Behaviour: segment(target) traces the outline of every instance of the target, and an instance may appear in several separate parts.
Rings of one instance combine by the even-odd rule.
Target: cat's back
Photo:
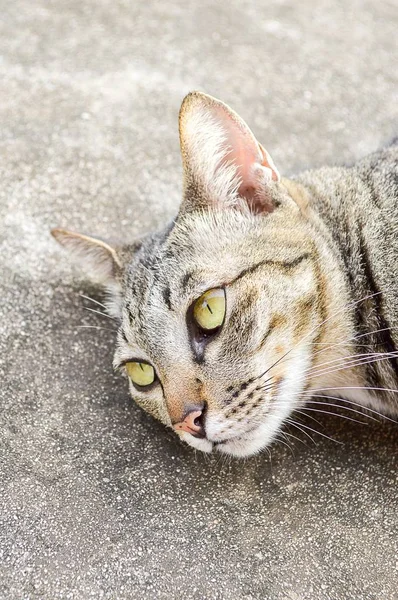
[[[387,216],[386,211],[391,215],[398,214],[398,137],[387,147],[369,155],[350,166],[328,167],[306,171],[294,178],[303,184],[310,193],[311,204],[321,212],[326,219],[345,214],[349,216],[370,215],[381,211],[382,216]]]
[[[363,209],[368,214],[377,214],[377,211],[391,223],[391,217],[398,215],[398,137],[390,146],[380,151],[374,153],[358,162],[352,169],[355,174],[365,186],[367,191],[364,196],[364,204]]]
[[[397,276],[398,254],[398,142],[389,147],[373,154],[358,163],[353,169],[360,182],[360,186],[363,191],[358,198],[358,205],[355,210],[355,214],[358,224],[355,229],[358,237],[356,245],[358,249],[357,262],[358,273],[363,274],[368,287],[363,291],[381,295],[374,301],[380,317],[378,321],[382,325],[389,328],[391,333],[391,340],[395,343],[390,345],[389,350],[395,352],[398,346],[398,280]]]

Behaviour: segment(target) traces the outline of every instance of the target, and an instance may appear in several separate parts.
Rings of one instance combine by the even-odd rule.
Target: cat
[[[113,246],[103,240],[57,228],[51,232],[111,294],[110,314],[120,320],[113,366],[127,373],[132,398],[146,411],[172,429],[190,446],[205,452],[217,451],[242,458],[254,454],[271,444],[296,410],[341,400],[349,415],[367,407],[370,412],[398,416],[398,364],[397,360],[398,324],[398,144],[394,144],[350,166],[310,170],[288,180],[281,177],[272,159],[242,119],[223,102],[197,91],[184,98],[178,119],[184,178],[182,203],[176,218],[163,229],[123,246]]]

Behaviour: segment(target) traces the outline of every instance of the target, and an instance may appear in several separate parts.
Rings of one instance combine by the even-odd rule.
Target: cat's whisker
[[[396,329],[396,327],[385,327],[382,329],[373,329],[372,331],[368,331],[359,335],[354,335],[349,338],[330,344],[330,342],[312,342],[314,346],[327,346],[330,348],[334,348],[335,346],[339,346],[347,343],[354,340],[354,342],[364,337],[367,337],[376,333],[381,333],[384,331],[391,331],[392,329]],[[323,350],[319,350],[316,354],[323,352]]]
[[[293,410],[295,415],[298,411],[302,415],[313,420],[319,424],[317,425],[321,425],[321,423],[311,415],[310,415],[305,411],[309,411],[324,414],[329,416],[333,416],[363,425],[368,425],[367,422],[334,412],[305,406],[301,411],[297,410]],[[287,418],[285,422],[292,424],[294,423],[291,418]],[[314,432],[325,437],[329,437],[318,431],[313,430]],[[368,416],[370,418],[368,415],[361,413],[357,413],[364,417]],[[309,436],[315,444],[316,444],[315,440],[310,436]],[[336,440],[329,438],[337,443],[341,443]],[[300,422],[301,427],[305,427],[305,425]],[[310,435],[301,429],[300,430],[307,435]],[[376,419],[373,419],[377,422],[380,422]],[[329,404],[326,403],[326,406],[329,406]],[[297,424],[296,423],[296,427],[299,428]],[[345,408],[339,406],[337,405],[340,408]],[[336,406],[331,404],[330,406]]]
[[[306,442],[305,441],[290,433],[285,430],[284,429],[283,434],[292,438],[302,443],[306,446],[307,446]],[[288,425],[294,426],[293,423],[286,421],[290,424]]]
[[[106,305],[86,295],[82,294],[80,294],[80,297],[88,300],[100,306],[106,310],[107,309]]]
[[[83,328],[87,328],[100,330],[104,330],[111,331],[115,333],[117,333],[117,329],[114,329],[100,326],[90,325],[81,325],[77,326],[78,329]]]
[[[373,353],[365,353],[350,355],[344,357],[340,357],[335,359],[310,368],[304,371],[304,375],[312,375],[330,371],[326,368],[321,367],[326,367],[333,364],[337,367],[339,367],[341,363],[348,367],[357,364],[355,363],[361,364],[369,359],[371,360],[381,358],[389,358],[398,356],[398,352],[378,352]]]
[[[311,382],[311,380],[321,376],[328,375],[338,372],[348,370],[346,369],[351,369],[356,367],[383,361],[398,357],[398,353],[386,353],[386,355],[382,357],[369,360],[359,360],[355,362],[347,364],[344,367],[331,369],[326,369],[319,372],[315,372],[308,377]]]
[[[339,361],[343,362],[345,360],[352,360],[359,357],[370,358],[373,356],[392,354],[394,353],[365,353],[361,354],[357,353],[359,354],[349,355],[344,357],[340,357],[330,361],[309,368],[304,374],[309,374],[313,370],[319,369],[320,367],[328,365]],[[347,343],[353,339],[358,339],[365,336],[384,331],[387,329],[378,329],[359,336],[353,336],[353,337],[338,343],[330,345],[326,348],[313,354],[315,356],[320,353],[327,350],[339,345]],[[272,367],[278,363],[274,363],[275,364],[256,378],[258,379],[262,378]],[[369,347],[369,345],[363,345],[363,347]],[[288,351],[290,352],[293,348]]]
[[[272,463],[272,459],[271,448],[267,446],[263,449],[268,452],[267,453],[270,461],[271,475],[273,475]]]
[[[263,390],[273,386],[276,385],[276,381],[272,378],[269,378],[265,383],[260,386],[259,386],[255,389],[258,389]]]
[[[308,415],[301,410],[296,408],[294,408],[294,414],[297,415],[297,413],[301,415],[303,415],[307,418],[309,418],[315,422],[320,426],[322,426],[321,422],[316,419],[316,418],[310,415]],[[303,407],[305,407],[305,404],[303,404]]]
[[[376,422],[380,421],[376,418],[370,415],[368,415],[361,411],[356,410],[346,406],[342,406],[338,404],[335,404],[327,402],[322,402],[318,400],[310,400],[306,401],[306,408],[308,404],[312,404],[324,406],[328,406],[330,407],[343,409],[357,414],[361,416],[363,416]]]
[[[347,420],[358,423],[366,425],[369,424],[364,421],[359,420],[353,418],[346,415],[342,415],[338,413],[333,412],[320,409],[316,409],[311,407],[305,407],[304,411],[308,411],[326,414],[326,415],[330,415]],[[331,405],[329,406],[333,406],[335,405]],[[370,418],[372,417],[367,416]],[[377,421],[376,419],[373,420]]]
[[[398,393],[398,389],[381,387],[355,386],[337,386],[333,387],[330,387],[318,388],[310,391],[309,393],[322,391],[335,390],[349,389],[352,390],[366,390],[389,392],[394,393]]]
[[[260,377],[264,376],[266,374],[277,365],[281,363],[291,352],[299,347],[301,343],[307,339],[311,335],[317,331],[323,325],[329,321],[342,312],[347,310],[367,300],[379,295],[383,292],[376,292],[366,296],[358,300],[345,305],[337,311],[325,319],[301,338],[299,342],[290,348],[278,359],[267,369],[266,369]]]
[[[118,320],[113,317],[101,311],[84,306],[84,309],[93,313],[95,313],[107,318],[111,320],[116,322]]]
[[[398,327],[391,326],[391,327],[384,328],[368,331],[359,335],[355,334],[349,338],[341,339],[336,341],[331,345],[329,340],[329,342],[312,342],[313,345],[320,346],[329,346],[329,345],[333,346],[337,345],[342,344],[349,341],[359,339],[374,334],[386,331],[397,330]]]
[[[316,446],[317,444],[315,440],[314,440],[310,434],[300,427],[301,423],[299,425],[297,422],[290,418],[286,419],[286,421],[287,423],[296,428],[309,438]]]
[[[311,431],[316,434],[320,435],[331,441],[336,443],[342,445],[343,443],[327,435],[316,430],[315,430],[307,425],[301,424],[302,427]]]
[[[359,335],[355,335],[349,338],[333,344],[328,343],[330,342],[319,343],[313,342],[314,345],[323,345],[327,347],[317,351],[312,355],[315,356],[333,348],[342,345],[346,345],[352,341],[355,347],[369,347],[373,344],[356,344],[356,340],[360,339],[367,336],[387,331],[394,328],[384,328],[382,329],[372,330],[372,331]]]
[[[296,407],[299,406],[307,411],[308,404],[327,406],[341,409],[349,411],[379,423],[379,419],[367,414],[366,411],[371,412],[379,417],[389,420],[396,423],[394,420],[379,412],[361,405],[342,398],[331,396],[318,395],[316,396],[311,396],[307,399],[298,400],[292,410],[297,413],[298,411]],[[359,411],[343,405],[326,402],[322,402],[319,400],[311,400],[311,398],[328,399],[332,399],[348,403],[363,409]],[[285,403],[272,402],[272,407],[286,407]],[[309,410],[316,410],[310,407]]]
[[[394,423],[397,423],[397,421],[380,412],[370,408],[362,404],[353,401],[348,399],[337,396],[311,394],[309,398],[324,398],[341,401],[363,409],[364,410],[372,413],[382,418]],[[310,400],[305,400],[306,405]],[[314,401],[315,404],[319,401]],[[319,391],[318,389],[314,391]],[[329,388],[332,389],[334,388]]]
[[[321,370],[321,368],[336,363],[352,360],[356,360],[360,358],[365,358],[363,357],[370,358],[376,356],[383,356],[387,354],[391,354],[392,353],[379,352],[367,353],[360,353],[344,356],[339,357],[334,359],[314,366],[307,369],[304,373],[309,374],[315,371]]]
[[[381,346],[381,344],[375,343],[376,344],[372,344],[368,343],[370,344],[355,344],[355,347],[358,348],[368,348],[370,350],[372,349],[372,345],[375,346]],[[326,348],[325,351],[330,349],[328,348]]]
[[[266,385],[268,386],[262,386],[259,391],[266,393],[271,391],[277,387],[277,383],[275,382],[271,382],[273,383]]]
[[[376,358],[369,360],[357,360],[353,362],[349,362],[343,366],[338,365],[337,364],[335,368],[331,368],[316,372],[313,373],[308,376],[309,382],[316,378],[337,373],[342,371],[346,371],[352,369],[383,361],[392,358],[391,356],[389,357],[380,358]],[[398,355],[394,355],[393,357],[398,357]]]
[[[261,385],[257,386],[256,390],[260,391],[264,391],[266,389],[275,385],[275,381],[273,377],[268,377]]]
[[[295,456],[295,455],[292,448],[290,444],[289,444],[285,441],[280,439],[278,435],[274,438],[276,442],[284,445],[288,448],[291,453],[294,458]],[[284,433],[281,431],[279,431],[279,435],[281,435]]]

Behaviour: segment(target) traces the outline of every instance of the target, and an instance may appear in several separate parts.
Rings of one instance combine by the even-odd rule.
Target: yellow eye
[[[194,319],[199,327],[205,331],[209,331],[217,329],[222,326],[225,317],[226,309],[225,291],[221,288],[207,290],[194,304],[193,313]]]
[[[127,362],[125,366],[128,374],[132,381],[137,385],[143,387],[149,386],[154,382],[155,378],[155,372],[152,366],[146,363],[134,362]]]

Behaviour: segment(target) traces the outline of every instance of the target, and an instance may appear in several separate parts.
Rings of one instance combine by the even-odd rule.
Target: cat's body
[[[163,231],[146,237],[132,245],[117,250],[92,238],[55,229],[57,239],[87,261],[114,294],[113,313],[121,319],[114,365],[125,367],[130,377],[130,390],[137,402],[191,445],[205,451],[217,450],[240,456],[253,454],[271,442],[295,410],[302,410],[306,402],[332,402],[339,397],[347,399],[347,411],[355,412],[360,404],[393,416],[398,414],[397,393],[398,383],[398,285],[396,279],[398,204],[398,146],[392,146],[348,168],[327,168],[310,171],[290,180],[281,179],[268,153],[258,144],[244,122],[225,105],[203,94],[194,93],[185,98],[180,115],[180,132],[184,169],[184,198],[178,217]]]
[[[345,275],[354,308],[354,326],[357,337],[356,353],[397,353],[398,343],[398,142],[388,148],[372,154],[351,167],[322,168],[301,174],[295,180],[304,186],[309,200],[309,204],[320,218],[324,231]],[[363,376],[368,387],[398,389],[398,359],[393,355],[387,360],[375,360],[363,367]],[[398,413],[398,394],[379,391],[371,395],[371,402],[383,409],[394,414]],[[369,395],[360,390],[356,395],[359,400],[369,400]]]

